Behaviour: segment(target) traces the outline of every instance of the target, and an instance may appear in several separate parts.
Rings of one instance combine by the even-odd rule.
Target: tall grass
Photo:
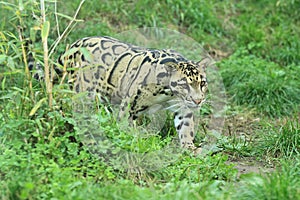
[[[287,67],[281,67],[275,63],[269,62],[252,55],[246,55],[244,50],[238,51],[228,59],[219,64],[224,83],[229,95],[231,96],[233,102],[239,105],[245,105],[251,108],[255,108],[258,113],[272,117],[279,117],[284,115],[288,115],[297,110],[300,103],[300,98],[299,94],[300,90],[300,84],[299,86],[300,79],[298,75],[300,72],[300,67],[292,65]]]
[[[284,125],[274,125],[273,123],[267,124],[265,128],[262,131],[261,135],[262,135],[261,139],[258,144],[259,148],[256,150],[263,152],[260,154],[273,158],[279,158],[292,159],[296,158],[300,156],[300,125],[298,120],[295,116],[293,119],[288,119]]]

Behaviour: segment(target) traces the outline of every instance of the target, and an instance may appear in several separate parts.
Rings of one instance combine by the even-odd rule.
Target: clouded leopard
[[[88,37],[79,40],[72,44],[67,52],[59,57],[59,61],[60,67],[55,68],[58,74],[63,74],[62,66],[66,66],[69,77],[69,82],[72,82],[73,88],[77,93],[87,91],[91,94],[100,94],[102,102],[120,105],[118,117],[120,119],[129,114],[129,121],[134,120],[157,104],[162,105],[164,109],[174,112],[174,121],[175,127],[178,133],[181,147],[186,148],[197,149],[193,143],[195,135],[193,109],[199,109],[205,100],[205,93],[207,89],[207,83],[205,70],[211,60],[209,58],[205,58],[198,62],[188,60],[178,53],[172,50],[161,50],[149,49],[128,44],[109,37]]]

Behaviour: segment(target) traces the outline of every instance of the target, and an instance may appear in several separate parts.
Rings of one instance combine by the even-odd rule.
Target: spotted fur
[[[153,50],[128,44],[109,37],[87,37],[79,40],[71,45],[70,49],[58,59],[61,67],[56,69],[59,74],[63,73],[62,66],[67,66],[70,77],[68,82],[72,82],[74,90],[78,93],[87,91],[92,95],[96,94],[101,96],[101,101],[120,105],[120,110],[118,116],[119,120],[129,113],[129,121],[137,119],[140,115],[152,109],[159,104],[165,109],[174,112],[174,124],[178,133],[181,146],[185,148],[195,148],[193,142],[195,137],[193,109],[199,109],[205,100],[205,93],[207,89],[207,85],[205,69],[210,61],[210,58],[205,58],[198,62],[188,60],[178,53],[171,50]]]

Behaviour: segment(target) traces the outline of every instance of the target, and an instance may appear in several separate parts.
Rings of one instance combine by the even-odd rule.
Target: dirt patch
[[[246,161],[242,161],[242,160],[240,161],[230,161],[226,162],[229,164],[233,164],[238,171],[237,177],[239,178],[241,175],[251,173],[264,174],[269,173],[275,170],[271,167],[265,167],[262,163],[256,162],[250,161],[252,162]]]

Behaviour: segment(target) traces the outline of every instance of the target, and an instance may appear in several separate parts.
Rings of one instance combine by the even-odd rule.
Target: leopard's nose
[[[193,99],[194,103],[198,105],[203,101],[200,99]]]

